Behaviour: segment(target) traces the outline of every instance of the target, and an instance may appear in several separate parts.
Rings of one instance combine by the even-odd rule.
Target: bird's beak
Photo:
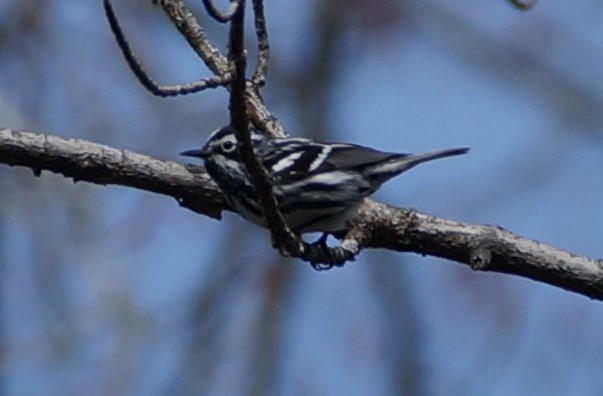
[[[193,157],[202,158],[202,159],[206,158],[209,153],[204,149],[192,149],[194,150],[189,150],[179,153],[179,155]]]

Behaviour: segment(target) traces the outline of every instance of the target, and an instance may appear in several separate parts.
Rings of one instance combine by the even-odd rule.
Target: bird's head
[[[180,155],[199,158],[206,160],[216,156],[222,156],[228,159],[234,160],[238,160],[237,139],[234,130],[231,126],[226,126],[212,132],[205,144],[201,149],[194,149],[181,152]],[[256,146],[264,141],[265,137],[253,129],[250,129],[252,144]]]

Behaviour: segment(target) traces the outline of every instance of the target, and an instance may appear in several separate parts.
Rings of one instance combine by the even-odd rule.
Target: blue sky
[[[166,197],[123,188],[78,184],[47,173],[36,179],[29,170],[0,167],[0,262],[5,274],[0,282],[3,360],[0,385],[7,394],[78,394],[95,388],[97,394],[243,394],[253,387],[259,367],[268,367],[265,389],[274,394],[401,394],[405,389],[396,375],[407,373],[423,394],[504,395],[602,394],[603,318],[600,303],[550,286],[508,275],[471,272],[468,267],[433,258],[376,251],[364,251],[357,262],[327,273],[317,273],[301,262],[281,260],[271,249],[267,233],[228,213],[220,223],[188,212]],[[500,225],[516,233],[588,256],[602,257],[599,228],[603,220],[603,138],[598,104],[602,101],[603,7],[596,1],[540,1],[532,11],[519,14],[504,1],[451,3],[432,1],[385,4],[399,12],[386,27],[380,13],[360,7],[335,45],[336,74],[325,89],[328,139],[350,141],[390,151],[409,152],[470,145],[470,155],[423,165],[383,186],[376,199],[458,221]],[[0,19],[5,39],[0,50],[0,119],[5,126],[86,139],[177,161],[179,151],[200,145],[209,132],[227,121],[226,94],[219,90],[177,99],[151,98],[127,69],[109,33],[99,3],[61,0],[37,8],[30,25],[22,24],[32,2],[9,2],[3,5],[15,19]],[[293,135],[299,135],[305,126],[287,83],[304,74],[313,58],[319,27],[314,20],[319,2],[292,1],[266,5],[274,57],[266,91],[266,102]],[[115,4],[133,44],[158,82],[187,82],[208,74],[159,12],[149,4]],[[204,20],[211,36],[223,44],[223,27]]]

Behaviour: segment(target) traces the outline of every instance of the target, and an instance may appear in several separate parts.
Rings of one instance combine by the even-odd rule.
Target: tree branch
[[[44,169],[71,178],[76,182],[83,181],[101,185],[114,184],[136,188],[170,196],[178,200],[181,206],[216,219],[221,218],[221,211],[227,209],[227,205],[222,198],[217,187],[203,168],[193,165],[183,165],[175,162],[160,160],[126,150],[121,150],[79,139],[68,139],[56,136],[14,131],[10,129],[0,129],[0,162],[12,166],[24,166],[32,169],[37,177]]]
[[[357,227],[354,231],[358,249],[367,248],[378,248],[436,256],[469,265],[476,270],[491,271],[518,275],[575,292],[594,299],[603,300],[603,261],[581,256],[532,240],[520,237],[496,226],[467,224],[425,215],[412,210],[396,208],[382,203],[366,200],[356,220]],[[0,163],[29,167],[37,175],[43,170],[59,173],[76,181],[80,180],[103,185],[110,184],[128,186],[173,197],[183,206],[196,212],[218,219],[222,210],[228,209],[214,183],[201,167],[156,159],[140,154],[80,140],[0,129]]]

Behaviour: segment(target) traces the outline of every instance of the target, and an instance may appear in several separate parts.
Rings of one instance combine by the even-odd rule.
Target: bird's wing
[[[408,154],[400,154],[385,152],[362,146],[349,144],[331,144],[331,151],[327,161],[330,165],[336,169],[341,169],[361,167],[386,161],[391,159],[404,157]]]
[[[388,153],[357,145],[334,143],[323,144],[306,139],[289,139],[276,139],[260,149],[260,156],[263,160],[263,165],[278,179],[299,179],[330,170],[338,170],[359,167],[388,160],[394,158],[406,156],[403,154]]]
[[[277,178],[283,179],[294,178],[302,178],[317,170],[320,164],[324,159],[325,146],[306,139],[274,139],[260,149],[259,156],[263,161],[263,165]]]

